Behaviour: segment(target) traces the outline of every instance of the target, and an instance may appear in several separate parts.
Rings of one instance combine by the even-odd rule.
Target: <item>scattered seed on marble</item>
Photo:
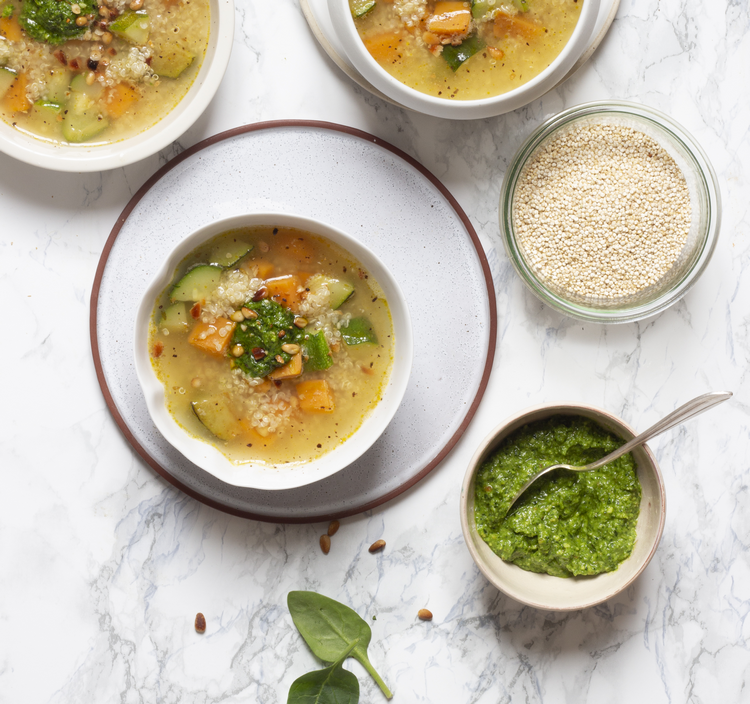
[[[340,526],[340,522],[334,519],[329,524],[327,532],[328,536],[333,536],[338,530]]]
[[[204,616],[202,613],[198,612],[195,618],[195,628],[196,632],[200,633],[204,633],[206,630],[206,621]]]
[[[374,542],[369,548],[369,553],[375,553],[385,548],[386,542],[381,539]]]
[[[427,609],[420,609],[418,612],[418,619],[425,621],[431,621],[433,618],[433,614]]]
[[[330,538],[328,534],[321,535],[319,540],[321,549],[323,553],[327,555],[330,550],[331,542]]]
[[[671,156],[653,138],[638,130],[619,124],[578,124],[556,134],[531,157],[519,179],[513,202],[513,221],[518,243],[530,266],[542,280],[557,289],[584,296],[613,299],[638,293],[661,280],[680,256],[690,230],[692,211],[688,186],[684,175]]]

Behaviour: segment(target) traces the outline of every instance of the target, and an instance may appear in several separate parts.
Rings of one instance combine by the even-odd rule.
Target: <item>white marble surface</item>
[[[0,288],[7,320],[1,348],[3,403],[0,448],[4,498],[0,530],[0,702],[285,702],[291,681],[317,664],[292,625],[284,602],[289,589],[316,589],[352,606],[373,624],[371,658],[395,693],[395,702],[742,702],[750,689],[750,514],[748,507],[748,374],[750,319],[748,215],[750,16],[747,0],[623,0],[613,28],[589,64],[559,90],[515,113],[478,122],[452,123],[405,112],[360,91],[318,49],[295,0],[262,3],[239,0],[233,62],[211,108],[176,145],[144,163],[102,174],[68,175],[42,171],[0,154]],[[280,118],[320,119],[363,128],[410,153],[440,178],[471,217],[489,256],[498,293],[499,331],[496,364],[485,399],[462,441],[435,471],[403,496],[367,514],[345,519],[327,557],[316,546],[324,525],[284,526],[247,521],[210,509],[170,487],[134,454],[112,421],[96,382],[88,338],[89,298],[97,262],[110,230],[130,197],[164,161],[211,134],[249,122]],[[681,303],[653,320],[617,327],[582,325],[543,307],[525,290],[507,262],[498,238],[496,204],[505,166],[524,136],[547,116],[571,104],[608,97],[640,101],[669,113],[691,131],[709,154],[720,179],[724,205],[722,236],[709,269]],[[656,558],[630,590],[598,608],[565,614],[524,608],[492,589],[471,561],[458,524],[458,489],[468,460],[480,439],[508,413],[542,401],[573,400],[603,406],[641,429],[692,396],[711,389],[731,389],[734,400],[651,443],[665,475],[668,497],[666,530]],[[362,683],[362,702],[385,701],[360,666],[352,664]],[[201,637],[192,628],[196,611],[205,613],[209,627]],[[381,536],[388,542],[384,553],[373,557],[365,548]],[[422,606],[435,613],[431,624],[415,618]]]

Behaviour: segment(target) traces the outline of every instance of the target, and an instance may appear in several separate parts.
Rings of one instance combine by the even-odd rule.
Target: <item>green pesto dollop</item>
[[[256,312],[258,317],[253,320],[248,320],[235,327],[230,349],[239,343],[244,348],[244,353],[233,362],[251,377],[262,378],[291,360],[292,355],[282,350],[282,345],[296,342],[300,331],[294,324],[294,313],[269,298],[257,302],[247,301],[245,307]],[[258,350],[257,357],[253,353]]]
[[[66,41],[80,37],[89,29],[90,21],[88,17],[98,17],[98,6],[96,0],[24,0],[19,20],[22,27],[28,35],[39,41],[54,44],[60,44]],[[79,26],[75,21],[80,17],[88,18],[86,24]],[[72,11],[75,5],[78,12]]]
[[[478,472],[475,485],[475,519],[479,534],[497,556],[526,570],[560,577],[589,576],[614,570],[632,553],[641,498],[641,489],[632,455],[628,454],[595,471],[578,473],[561,470],[541,479],[527,491],[510,515],[505,516],[515,492],[538,470],[557,463],[582,465],[600,458],[619,447],[623,441],[589,419],[577,416],[557,416],[529,424],[510,435]]]

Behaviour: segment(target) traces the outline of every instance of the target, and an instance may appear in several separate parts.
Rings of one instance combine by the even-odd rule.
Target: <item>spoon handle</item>
[[[732,392],[711,392],[702,395],[686,403],[616,450],[601,459],[586,466],[587,470],[597,468],[611,462],[654,437],[671,428],[682,423],[691,418],[728,399],[732,396]]]

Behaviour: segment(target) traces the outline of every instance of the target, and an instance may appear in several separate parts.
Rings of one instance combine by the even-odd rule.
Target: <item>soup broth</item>
[[[394,344],[390,310],[379,286],[356,260],[339,246],[315,234],[290,228],[256,227],[233,230],[214,238],[193,252],[177,269],[172,283],[156,302],[149,338],[152,365],[165,388],[165,401],[172,416],[186,431],[214,445],[236,464],[252,461],[274,466],[302,463],[327,453],[354,433],[381,398],[392,368]]]
[[[55,142],[97,144],[113,142],[135,135],[155,124],[174,108],[189,90],[200,68],[208,44],[210,17],[208,0],[97,0],[24,0],[0,1],[0,117],[16,128],[39,138]]]
[[[476,0],[469,2],[422,0],[349,0],[358,32],[370,54],[392,76],[413,89],[437,97],[456,100],[474,100],[492,97],[512,90],[529,81],[548,67],[560,53],[570,38],[579,18],[583,0]]]

